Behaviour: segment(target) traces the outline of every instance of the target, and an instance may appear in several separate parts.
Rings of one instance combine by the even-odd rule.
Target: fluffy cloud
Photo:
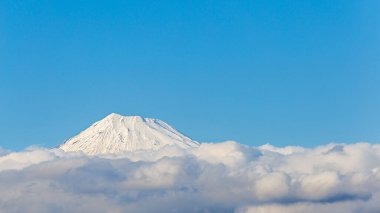
[[[290,147],[280,148],[269,145],[258,147],[251,147],[230,141],[222,143],[206,143],[197,148],[185,150],[174,147],[166,147],[158,151],[145,151],[97,157],[84,155],[79,153],[68,153],[55,149],[32,148],[21,152],[11,152],[0,149],[0,212],[235,212],[243,213],[278,212],[380,212],[380,145],[364,143],[350,144],[330,144],[310,149],[301,147]]]

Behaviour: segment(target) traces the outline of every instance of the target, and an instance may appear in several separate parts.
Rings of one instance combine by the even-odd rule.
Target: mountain
[[[176,145],[183,148],[199,147],[199,143],[187,137],[179,132],[163,121],[157,119],[147,118],[143,118],[139,116],[124,116],[113,113],[103,119],[95,123],[85,130],[76,136],[72,137],[63,144],[58,147],[65,151],[81,151],[89,155],[108,154],[113,154],[122,153],[127,151],[146,150],[157,150],[167,145]]]

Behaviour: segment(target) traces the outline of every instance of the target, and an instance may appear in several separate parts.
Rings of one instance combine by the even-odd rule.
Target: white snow
[[[88,155],[109,154],[116,154],[130,151],[143,150],[157,150],[169,145],[175,145],[182,148],[198,147],[199,143],[182,134],[163,121],[157,119],[147,118],[143,118],[139,116],[124,116],[113,113],[103,119],[95,123],[85,130],[76,136],[71,138],[64,143],[59,148],[65,151],[81,151]]]

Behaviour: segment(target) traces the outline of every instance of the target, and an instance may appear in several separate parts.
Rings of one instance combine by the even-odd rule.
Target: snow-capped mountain
[[[143,118],[139,116],[124,116],[113,113],[103,119],[95,123],[85,130],[76,136],[72,137],[63,144],[58,147],[65,151],[81,151],[89,155],[108,154],[115,154],[128,151],[143,150],[157,150],[167,145],[176,145],[183,148],[199,147],[199,143],[185,136],[161,120],[149,118]]]

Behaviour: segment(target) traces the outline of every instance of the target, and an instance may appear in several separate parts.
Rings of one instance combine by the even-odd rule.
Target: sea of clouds
[[[66,153],[58,149],[30,148],[20,152],[11,152],[0,148],[0,212],[164,212],[192,212],[283,213],[298,213],[380,212],[380,145],[364,143],[348,144],[330,144],[314,148],[292,147],[279,148],[268,145],[257,147],[250,147],[231,141],[220,143],[204,143],[198,148],[185,150],[174,147],[166,147],[158,151],[146,151],[104,156],[89,156],[79,153]]]

